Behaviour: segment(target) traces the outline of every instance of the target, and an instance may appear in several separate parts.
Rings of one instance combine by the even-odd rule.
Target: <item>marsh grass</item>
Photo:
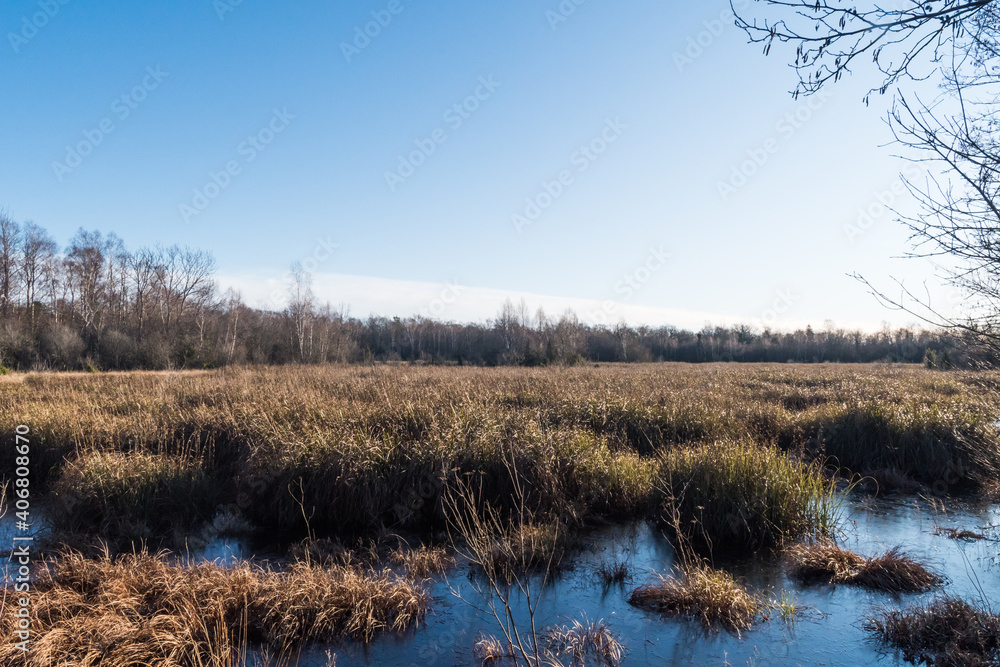
[[[975,605],[961,599],[949,596],[940,598],[928,604],[915,606],[905,610],[886,609],[877,613],[865,622],[865,627],[882,642],[901,651],[907,660],[914,663],[924,662],[940,667],[984,667],[1000,663],[1000,617],[981,605]]]
[[[177,456],[142,453],[126,453],[93,451],[81,456],[67,466],[53,488],[50,514],[56,536],[71,542],[83,535],[98,535],[103,540],[119,548],[131,548],[134,543],[148,543],[159,547],[164,540],[171,546],[182,544],[184,537],[212,518],[219,496],[216,486],[198,462]]]
[[[443,574],[455,564],[455,560],[445,547],[422,545],[414,549],[409,549],[401,547],[392,551],[390,557],[393,563],[403,566],[408,577],[417,580],[422,580],[433,574]]]
[[[546,628],[545,635],[546,649],[557,657],[568,657],[574,667],[584,667],[587,663],[587,658],[592,657],[596,664],[615,667],[621,663],[626,651],[625,647],[604,620],[594,621],[584,621],[574,620],[570,624]]]
[[[495,637],[491,636],[481,636],[475,643],[473,649],[473,656],[479,660],[484,667],[487,667],[506,664],[514,664],[516,657],[513,647],[508,643],[506,644]]]
[[[827,534],[835,524],[843,497],[833,480],[826,478],[817,464],[803,464],[793,461],[776,448],[745,441],[706,444],[669,450],[662,458],[662,516],[676,541],[680,537],[699,550],[724,552],[778,547],[786,541],[805,535]]]
[[[957,541],[973,542],[987,539],[985,534],[974,531],[963,529],[946,528],[940,526],[935,528],[934,535],[941,535]]]
[[[951,373],[945,376],[924,369],[881,366],[604,365],[599,368],[515,369],[388,367],[229,368],[205,373],[29,374],[22,383],[0,383],[0,423],[32,423],[33,487],[43,494],[51,485],[64,498],[84,498],[64,522],[113,536],[121,526],[121,549],[137,538],[156,540],[184,528],[160,517],[210,518],[214,504],[236,505],[256,527],[294,538],[307,533],[301,506],[309,507],[311,528],[320,534],[356,536],[387,526],[426,534],[443,529],[447,522],[442,502],[446,481],[456,472],[480,475],[482,498],[505,512],[514,509],[505,453],[510,452],[528,491],[524,501],[543,523],[556,518],[569,527],[600,519],[650,518],[662,511],[663,489],[718,542],[760,548],[809,524],[794,496],[813,496],[801,471],[830,464],[849,472],[922,483],[943,494],[995,484],[1000,458],[993,373]],[[764,447],[765,476],[790,474],[794,483],[753,489],[739,481],[739,457],[750,444]],[[682,475],[696,465],[688,451],[701,451],[706,465],[720,465],[720,475],[698,473],[703,490],[678,488]],[[743,485],[746,494],[717,515],[711,495]],[[730,457],[704,455],[705,442],[729,443],[738,452]],[[12,461],[0,461],[0,477],[10,478]],[[186,512],[171,512],[187,488]],[[136,458],[140,463],[122,466],[115,457]],[[823,507],[807,510],[822,524]],[[777,507],[771,517],[758,502]],[[797,463],[777,461],[780,452]]]
[[[631,580],[633,576],[633,572],[632,567],[629,561],[625,559],[612,558],[610,559],[602,559],[599,563],[596,569],[597,576],[605,587],[609,587],[613,585],[623,585]]]
[[[46,592],[43,649],[31,655],[39,666],[64,653],[91,664],[224,664],[241,643],[259,641],[280,650],[313,637],[306,631],[362,637],[414,625],[426,603],[417,585],[372,569],[377,559],[350,545],[386,530],[413,533],[420,539],[450,529],[458,547],[490,578],[494,600],[522,589],[532,603],[572,550],[574,533],[595,521],[633,519],[664,519],[674,539],[710,551],[760,551],[831,532],[841,499],[834,475],[870,474],[944,494],[1000,488],[1000,438],[996,429],[999,372],[934,372],[915,367],[831,365],[602,365],[598,368],[523,369],[443,368],[406,366],[234,368],[202,373],[30,374],[21,382],[0,382],[0,424],[29,423],[32,431],[32,493],[49,496],[56,532],[90,550],[103,539],[112,552],[185,540],[229,506],[261,532],[303,542],[302,559],[283,574],[251,568],[170,570],[165,561],[63,558]],[[676,579],[680,591],[701,587],[704,598],[735,601],[734,619],[709,612],[720,623],[742,628],[766,603],[742,590],[726,573],[694,566]],[[519,659],[538,655],[538,634],[533,626],[521,638]],[[413,556],[412,575],[438,567],[438,555]],[[495,610],[509,647],[519,640],[500,603]],[[0,459],[0,484],[12,477],[13,456]],[[83,590],[65,577],[95,567]],[[474,502],[458,501],[456,481],[468,482]],[[297,607],[275,591],[276,582],[298,593]],[[677,594],[676,609],[706,617]],[[159,577],[159,585],[140,588],[144,574]],[[0,440],[14,441],[9,426],[0,428]],[[271,605],[272,616],[246,595]]]
[[[658,576],[656,580],[636,588],[629,597],[629,603],[635,606],[657,612],[693,618],[710,628],[721,627],[737,634],[749,629],[766,617],[767,603],[760,597],[749,592],[729,573],[711,567],[704,563],[688,563],[678,569],[674,575]]]
[[[795,545],[789,550],[790,572],[793,578],[806,583],[826,583],[854,585],[874,590],[896,593],[926,591],[942,583],[941,577],[896,548],[889,549],[880,556],[867,558],[840,547],[830,540],[821,540],[815,543]]]
[[[227,568],[210,563],[193,566],[172,565],[165,554],[140,553],[115,559],[108,556],[92,559],[70,552],[42,566],[31,598],[34,607],[32,649],[26,656],[9,641],[0,645],[0,663],[44,667],[69,664],[195,666],[230,665],[253,644],[261,644],[285,656],[308,641],[332,641],[346,637],[368,640],[382,632],[402,632],[418,624],[427,610],[428,597],[421,588],[384,572],[367,572],[354,568],[322,568],[297,564],[285,571],[273,572],[246,563]],[[6,636],[13,636],[13,616],[4,614],[0,627]]]

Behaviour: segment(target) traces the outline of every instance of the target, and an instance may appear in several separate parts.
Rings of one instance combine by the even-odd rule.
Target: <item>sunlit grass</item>
[[[307,522],[321,534],[355,534],[386,527],[432,532],[446,525],[440,501],[446,484],[458,474],[476,474],[483,499],[502,509],[512,496],[504,461],[511,451],[533,512],[576,526],[591,520],[656,517],[665,484],[686,508],[685,514],[726,541],[744,541],[753,548],[808,529],[810,521],[822,530],[827,520],[822,499],[816,472],[866,475],[920,485],[927,494],[972,491],[996,482],[1000,449],[994,421],[997,416],[996,373],[942,373],[914,367],[876,366],[705,365],[663,364],[554,369],[391,367],[230,368],[206,373],[28,375],[24,382],[0,384],[0,424],[29,423],[33,436],[33,486],[40,494],[53,485],[62,494],[72,482],[89,505],[130,522],[139,536],[171,529],[150,521],[148,508],[178,495],[184,476],[161,474],[154,491],[130,495],[122,487],[149,489],[150,461],[183,461],[192,477],[211,480],[218,504],[236,506],[258,528],[304,536]],[[120,484],[98,482],[103,454],[140,460],[122,468]],[[680,495],[675,483],[697,467],[702,490]],[[721,513],[711,496],[741,487],[743,495]],[[777,486],[753,484],[754,465]],[[12,460],[0,461],[0,476],[10,478]],[[690,458],[695,450],[708,457],[700,467]],[[670,466],[680,466],[672,483]]]
[[[663,455],[660,477],[663,493],[662,517],[677,536],[699,549],[730,551],[738,549],[751,551],[780,546],[785,540],[808,534],[826,534],[834,527],[842,497],[834,481],[824,477],[818,465],[794,462],[774,447],[742,441],[716,443],[672,449]]]

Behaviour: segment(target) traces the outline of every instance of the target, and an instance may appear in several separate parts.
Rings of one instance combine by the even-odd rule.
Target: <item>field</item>
[[[307,644],[370,641],[387,633],[420,633],[423,617],[434,605],[423,584],[459,566],[483,575],[478,591],[498,610],[497,638],[484,638],[476,654],[530,663],[541,655],[602,648],[618,662],[611,639],[598,624],[519,632],[512,591],[529,599],[578,552],[593,527],[646,521],[667,538],[678,555],[679,571],[641,589],[661,612],[683,593],[683,616],[716,618],[682,587],[695,581],[748,595],[733,578],[709,565],[750,555],[776,563],[802,543],[829,545],[848,497],[887,495],[981,498],[995,495],[1000,474],[1000,373],[942,372],[911,366],[845,365],[601,365],[531,369],[399,366],[236,368],[200,373],[12,375],[0,382],[0,429],[6,453],[0,466],[11,504],[16,463],[13,448],[17,424],[29,427],[31,500],[46,518],[34,580],[33,648],[26,657],[4,644],[0,662],[52,666],[72,657],[76,664],[218,665],[289,658]],[[171,554],[192,552],[226,534],[250,534],[282,551],[273,563],[193,564]],[[741,631],[784,612],[774,600],[744,598],[747,613],[732,625]],[[14,636],[15,618],[4,610],[0,634]]]

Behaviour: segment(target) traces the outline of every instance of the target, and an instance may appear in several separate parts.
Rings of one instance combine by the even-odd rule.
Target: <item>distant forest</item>
[[[591,362],[716,361],[767,362],[910,362],[945,367],[983,361],[983,354],[949,333],[902,328],[868,332],[808,328],[794,332],[762,331],[746,326],[686,331],[671,327],[587,326],[569,311],[555,318],[507,303],[492,321],[476,324],[447,323],[424,318],[351,317],[346,308],[318,304],[301,267],[293,267],[286,310],[278,312],[248,307],[234,290],[221,291],[214,279],[215,261],[208,252],[175,246],[129,250],[118,236],[80,229],[63,250],[44,228],[30,222],[21,224],[0,212],[0,367],[17,370],[102,370],[208,368],[237,364],[407,362],[486,365],[541,365]]]

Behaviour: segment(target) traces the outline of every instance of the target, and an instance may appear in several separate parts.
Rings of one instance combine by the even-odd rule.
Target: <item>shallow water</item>
[[[897,596],[844,586],[802,586],[788,579],[780,563],[751,560],[724,564],[755,590],[766,590],[773,599],[784,593],[805,609],[792,624],[776,618],[738,636],[722,631],[706,631],[697,622],[661,616],[634,608],[626,602],[631,590],[657,573],[668,573],[675,559],[667,540],[646,522],[597,530],[587,537],[587,548],[573,559],[573,565],[543,589],[536,617],[537,627],[570,623],[573,619],[606,620],[628,650],[622,665],[814,665],[905,664],[897,654],[881,651],[861,626],[867,614],[878,606],[903,606],[933,597],[940,592]],[[911,498],[904,500],[864,500],[847,503],[838,538],[842,545],[869,557],[896,546],[948,578],[943,590],[966,598],[1000,599],[1000,506],[970,505],[952,501],[947,504]],[[433,606],[424,624],[403,636],[384,636],[366,646],[354,642],[312,647],[299,660],[302,666],[327,666],[327,650],[337,654],[337,666],[411,666],[430,667],[476,664],[471,652],[475,642],[482,634],[497,635],[496,621],[468,603],[483,605],[464,569],[460,567],[446,578],[438,577],[428,583]],[[280,561],[277,551],[255,539],[224,536],[182,555],[187,562],[214,560],[226,565],[246,559],[261,563]],[[627,559],[636,575],[626,586],[603,587],[595,572],[600,561],[617,556]],[[963,543],[934,532],[938,528],[966,529],[986,534],[989,540]],[[0,544],[6,553],[16,532],[12,515],[0,519]],[[514,606],[519,623],[528,620],[523,601]],[[449,587],[463,594],[469,603],[456,599]]]
[[[665,617],[633,608],[626,601],[632,589],[655,574],[669,571],[674,556],[665,539],[646,523],[623,528],[605,529],[590,536],[591,548],[576,559],[575,566],[550,584],[542,595],[535,622],[540,626],[583,618],[607,621],[629,651],[622,665],[817,665],[906,664],[897,654],[881,651],[861,626],[866,615],[876,607],[905,605],[933,597],[936,593],[894,596],[846,586],[802,586],[788,579],[780,564],[753,561],[727,565],[753,589],[766,590],[776,599],[786,592],[805,610],[792,624],[776,618],[738,636],[722,631],[706,631],[694,621]],[[946,576],[945,591],[963,596],[1000,600],[999,544],[995,541],[961,542],[934,533],[936,527],[975,530],[1000,539],[1000,508],[951,504],[947,507],[911,500],[852,503],[846,507],[839,538],[842,544],[868,557],[896,546]],[[433,610],[424,626],[404,637],[384,637],[365,647],[355,644],[316,648],[303,656],[302,665],[326,665],[328,648],[337,654],[337,666],[417,665],[427,667],[475,664],[471,648],[480,634],[498,634],[495,621],[454,597],[448,590],[449,583],[438,579],[432,584]],[[628,558],[637,574],[629,585],[604,589],[594,571],[600,560],[616,553]],[[479,602],[462,572],[450,575],[450,583],[472,602]],[[527,620],[523,603],[517,609],[520,619]]]

